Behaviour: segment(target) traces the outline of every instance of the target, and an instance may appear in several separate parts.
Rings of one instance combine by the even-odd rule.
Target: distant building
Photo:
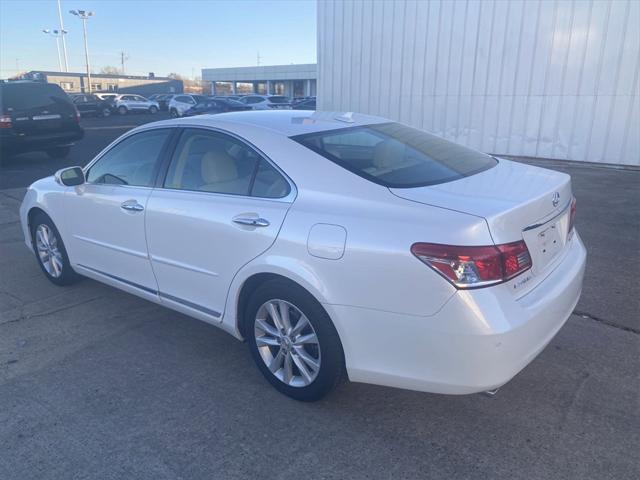
[[[232,94],[274,94],[292,97],[316,96],[317,68],[316,64],[301,64],[299,65],[285,65],[227,68],[207,68],[202,70],[202,80],[212,82],[211,93],[219,95]]]
[[[109,91],[121,93],[133,93],[145,96],[157,93],[183,93],[183,81],[167,77],[157,77],[150,72],[149,76],[138,76],[103,74],[91,74],[91,92],[105,92]],[[21,78],[57,84],[67,93],[81,93],[88,92],[88,81],[86,73],[57,72],[49,71],[31,71],[21,76]]]

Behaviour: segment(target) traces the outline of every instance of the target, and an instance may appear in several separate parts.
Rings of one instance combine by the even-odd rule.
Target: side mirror
[[[81,167],[75,166],[77,167],[71,167],[59,170],[55,173],[55,180],[60,184],[66,186],[76,186],[85,183],[85,178],[84,173]]]

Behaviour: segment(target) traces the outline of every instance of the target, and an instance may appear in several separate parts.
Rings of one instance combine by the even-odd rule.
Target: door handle
[[[121,204],[121,208],[128,211],[138,212],[144,210],[144,207],[135,201],[127,201]]]
[[[259,218],[243,217],[235,217],[232,222],[242,225],[258,227],[266,227],[270,225],[269,221],[263,218],[257,217]]]

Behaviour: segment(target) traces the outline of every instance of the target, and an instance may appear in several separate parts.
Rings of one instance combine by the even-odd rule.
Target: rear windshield
[[[440,184],[472,175],[493,167],[498,163],[493,157],[467,148],[422,131],[396,123],[385,123],[306,134],[291,138],[346,169],[372,182],[392,188],[407,188]]]
[[[281,104],[284,103],[289,103],[290,101],[288,97],[282,96],[272,96],[268,98],[271,103]]]
[[[57,85],[42,83],[4,83],[0,88],[0,106],[4,112],[10,112],[16,110],[26,110],[45,107],[51,107],[63,103],[67,106],[71,101],[65,92]]]

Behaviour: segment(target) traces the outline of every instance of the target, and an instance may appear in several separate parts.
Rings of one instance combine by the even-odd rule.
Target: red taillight
[[[0,128],[12,128],[12,121],[11,116],[7,115],[3,115],[1,116],[0,117]]]
[[[411,252],[424,263],[434,269],[458,288],[474,288],[491,285],[506,281],[531,268],[532,263],[525,241],[519,241],[495,246],[455,246],[438,244],[418,243],[412,245]]]
[[[571,235],[573,231],[576,212],[576,199],[574,196],[572,199],[570,210],[570,218],[569,223],[568,234]]]
[[[75,121],[79,123],[80,121],[81,115],[79,111],[80,110],[75,109]]]

